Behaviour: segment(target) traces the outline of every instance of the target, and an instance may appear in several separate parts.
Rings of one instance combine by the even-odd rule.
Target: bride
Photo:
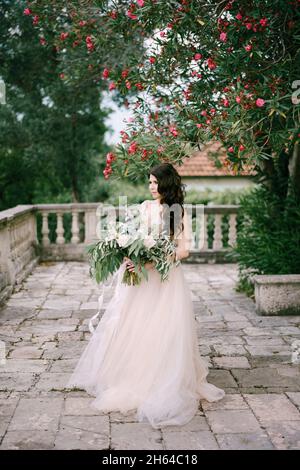
[[[67,384],[68,388],[77,387],[85,390],[94,397],[91,406],[103,412],[118,411],[126,413],[135,409],[137,421],[147,421],[155,428],[170,425],[184,425],[192,419],[199,407],[199,400],[216,401],[224,398],[225,392],[206,380],[209,371],[206,363],[199,355],[194,314],[191,294],[180,262],[172,266],[167,280],[161,282],[159,274],[151,263],[145,264],[148,274],[148,280],[144,279],[139,285],[126,285],[121,282],[125,269],[132,271],[139,268],[128,258],[124,258],[123,262],[116,274],[116,286],[106,309]],[[183,207],[184,191],[180,176],[174,167],[167,162],[151,168],[149,176],[149,189],[153,200],[146,200],[140,205],[141,219],[149,225],[150,229],[155,225],[165,229],[176,243],[175,261],[188,257],[191,240],[187,214]],[[179,224],[173,213],[167,209],[174,205],[180,208]]]

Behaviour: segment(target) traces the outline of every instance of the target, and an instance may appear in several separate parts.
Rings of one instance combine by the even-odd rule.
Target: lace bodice
[[[141,226],[145,229],[148,234],[151,232],[157,234],[161,233],[162,227],[162,211],[163,207],[155,201],[146,200],[140,205],[141,211],[140,215],[141,219]]]
[[[146,200],[140,204],[140,211],[141,223],[144,228],[149,235],[151,233],[157,236],[162,232],[163,224],[162,214],[163,210],[163,206],[156,201]],[[181,230],[181,223],[175,232],[174,241],[177,246],[183,254],[187,249],[188,252],[192,248],[193,238],[192,230],[190,224],[190,219],[187,214],[186,209],[183,220],[184,226],[184,231]]]

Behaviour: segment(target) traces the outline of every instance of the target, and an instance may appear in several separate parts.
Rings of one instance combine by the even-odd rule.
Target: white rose
[[[147,249],[151,249],[156,243],[155,239],[150,235],[150,236],[145,237],[143,241],[144,244]]]
[[[126,247],[130,241],[130,235],[122,234],[118,236],[117,241],[118,245],[121,247]]]

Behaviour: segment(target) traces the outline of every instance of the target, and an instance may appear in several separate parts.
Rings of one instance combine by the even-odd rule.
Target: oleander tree
[[[298,184],[300,194],[299,110],[300,68],[299,52],[300,24],[299,0],[178,0],[77,0],[65,2],[40,0],[28,1],[24,13],[36,26],[41,47],[54,47],[65,56],[61,66],[61,78],[67,82],[84,80],[90,87],[104,81],[113,98],[131,108],[133,115],[114,150],[107,155],[105,178],[128,176],[134,179],[143,174],[155,163],[163,161],[179,164],[195,147],[212,140],[220,140],[226,153],[225,164],[237,172],[249,165],[257,170],[259,179],[284,198],[288,190],[288,180]],[[122,50],[122,60],[116,63],[116,55]]]

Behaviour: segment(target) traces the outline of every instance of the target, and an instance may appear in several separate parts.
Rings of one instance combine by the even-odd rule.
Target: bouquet
[[[167,280],[171,266],[177,266],[181,261],[173,262],[173,256],[175,253],[176,245],[167,234],[163,233],[158,237],[146,234],[143,229],[137,229],[131,224],[118,222],[106,233],[106,237],[87,247],[90,260],[90,276],[96,279],[97,284],[104,281],[119,268],[122,263],[125,256],[130,258],[136,267],[134,272],[125,271],[123,277],[122,282],[128,285],[139,285],[144,277],[148,281],[148,272],[144,265],[148,262],[153,262],[155,269],[159,272],[162,281]]]

